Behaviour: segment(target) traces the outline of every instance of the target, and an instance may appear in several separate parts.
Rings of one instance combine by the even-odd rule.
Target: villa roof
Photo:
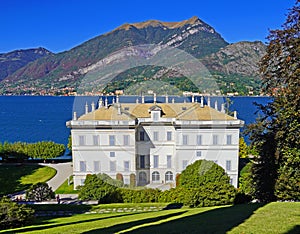
[[[174,118],[178,120],[196,120],[200,121],[223,120],[234,120],[234,117],[228,115],[224,113],[218,111],[208,106],[201,107],[199,103],[158,103],[154,105],[153,103],[124,103],[120,104],[112,104],[107,107],[103,107],[80,117],[79,120],[134,120],[137,118],[150,118],[151,114],[148,110],[161,110],[162,115],[161,118]]]

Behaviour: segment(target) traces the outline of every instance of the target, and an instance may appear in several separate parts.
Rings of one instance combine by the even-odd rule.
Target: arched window
[[[167,171],[165,174],[165,179],[166,183],[168,181],[173,181],[173,173],[171,171]]]
[[[152,181],[157,181],[155,182],[160,181],[160,176],[159,172],[155,171],[152,173]]]

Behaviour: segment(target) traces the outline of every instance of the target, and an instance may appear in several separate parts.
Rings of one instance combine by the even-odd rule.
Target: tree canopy
[[[294,176],[298,173],[290,173],[289,170],[299,170],[300,162],[299,158],[300,144],[300,62],[300,1],[297,0],[294,6],[289,12],[286,21],[280,29],[270,31],[268,38],[269,41],[266,54],[262,59],[260,65],[260,69],[262,76],[262,90],[264,93],[272,96],[274,100],[265,105],[258,105],[259,110],[264,114],[261,117],[256,123],[249,126],[248,131],[250,135],[250,139],[257,150],[259,155],[255,159],[252,169],[255,191],[255,196],[262,201],[269,201],[281,198],[282,196],[279,188],[285,186],[283,177],[287,175]],[[295,190],[299,189],[300,177],[294,179],[295,186],[289,187],[290,193],[296,195],[288,198],[290,199],[300,199]]]

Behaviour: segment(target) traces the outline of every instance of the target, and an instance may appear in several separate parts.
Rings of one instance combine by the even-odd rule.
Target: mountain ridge
[[[216,54],[226,47],[231,45],[223,39],[221,35],[210,26],[195,16],[192,18],[178,22],[164,22],[156,20],[150,20],[138,23],[128,24],[124,24],[109,32],[93,38],[67,51],[56,54],[50,54],[31,63],[19,69],[1,82],[0,93],[4,94],[9,93],[23,94],[27,92],[39,92],[39,90],[52,90],[53,88],[60,90],[66,87],[70,87],[76,90],[86,72],[91,71],[96,67],[98,62],[111,54],[128,47],[147,44],[153,44],[160,48],[168,47],[181,49],[198,59],[213,71],[228,75],[223,69],[225,65],[218,61],[223,56]],[[214,62],[211,66],[208,62],[210,58],[210,56]],[[233,72],[240,72],[230,68]],[[38,87],[32,90],[32,86]],[[234,53],[239,53],[236,49]],[[257,56],[253,60],[257,61]],[[252,72],[252,67],[249,72]]]

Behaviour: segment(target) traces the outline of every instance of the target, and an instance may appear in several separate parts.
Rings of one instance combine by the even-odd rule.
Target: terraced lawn
[[[97,233],[143,233],[147,234],[162,233],[248,233],[286,233],[293,234],[300,233],[300,203],[271,203],[266,205],[255,204],[217,207],[199,208],[189,209],[191,208],[185,208],[145,212],[126,212],[120,213],[116,212],[97,214],[79,214],[68,217],[37,219],[35,225],[8,231],[0,231],[0,233]],[[109,205],[99,206],[94,211],[103,208],[109,208]],[[115,203],[114,208],[119,207]]]

